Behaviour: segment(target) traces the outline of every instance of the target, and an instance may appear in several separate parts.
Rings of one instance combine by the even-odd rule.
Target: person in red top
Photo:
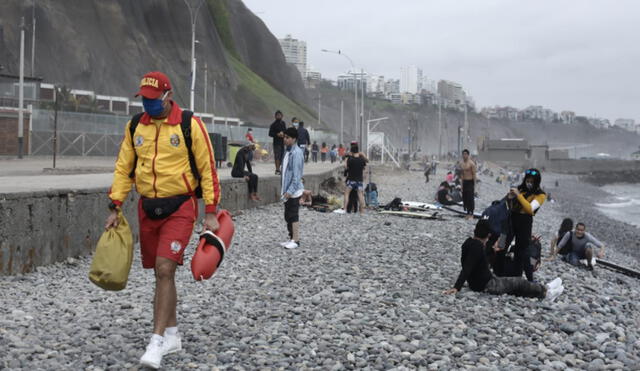
[[[255,145],[256,143],[253,134],[252,128],[248,128],[245,137],[248,142],[253,144]],[[254,150],[253,149],[249,151],[248,154],[247,160],[252,163]]]
[[[344,158],[346,152],[346,148],[344,147],[342,143],[341,143],[338,148],[338,155],[341,162]]]
[[[145,113],[136,116],[138,123],[133,129],[131,120],[127,125],[115,167],[113,184],[109,191],[111,213],[106,220],[105,229],[117,226],[119,209],[134,185],[140,196],[138,205],[141,257],[143,268],[155,270],[154,325],[153,334],[140,363],[151,368],[159,368],[164,355],[181,350],[181,338],[178,332],[176,313],[177,298],[175,282],[176,267],[183,264],[183,253],[189,242],[198,214],[196,190],[200,187],[205,205],[204,229],[216,232],[219,227],[216,214],[221,195],[212,146],[206,129],[200,119],[183,112],[176,102],[171,99],[173,94],[171,84],[167,76],[160,72],[150,72],[143,76],[137,96],[142,96]],[[182,125],[183,120],[189,124],[191,146],[187,147]],[[189,154],[189,147],[193,156],[193,169]]]

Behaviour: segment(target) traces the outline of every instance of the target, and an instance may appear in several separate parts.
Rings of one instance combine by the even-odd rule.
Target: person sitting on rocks
[[[586,232],[586,227],[584,223],[580,222],[576,224],[574,232],[565,233],[557,247],[558,251],[566,251],[567,253],[563,259],[565,261],[575,266],[580,265],[580,260],[587,260],[587,269],[594,270],[593,265],[594,247],[600,248],[596,258],[603,258],[605,251],[605,245],[588,232]]]
[[[440,185],[437,192],[436,197],[436,201],[441,204],[444,205],[454,205],[456,204],[450,194],[450,188],[449,184],[445,181],[443,181]]]
[[[567,255],[568,251],[570,247],[570,244],[566,244],[562,252],[557,247],[558,243],[561,241],[565,234],[569,233],[573,230],[574,226],[574,221],[570,218],[565,218],[561,223],[560,227],[556,234],[553,234],[551,239],[550,246],[550,256],[548,259],[549,261],[554,259],[559,254],[563,256]]]
[[[545,298],[553,302],[564,290],[561,279],[557,278],[545,285],[537,282],[531,282],[521,277],[496,277],[489,270],[484,249],[489,238],[491,229],[488,220],[480,219],[476,225],[473,238],[468,238],[462,245],[461,261],[462,269],[453,287],[442,294],[454,294],[460,291],[465,282],[469,283],[470,289],[477,292],[484,292],[495,295],[508,294],[517,296]]]
[[[252,172],[251,162],[249,158],[251,153],[255,150],[255,144],[250,142],[237,152],[231,174],[232,178],[244,178],[248,185],[249,197],[252,201],[260,201],[260,198],[257,193],[258,183],[258,175]],[[244,170],[246,165],[247,171]]]

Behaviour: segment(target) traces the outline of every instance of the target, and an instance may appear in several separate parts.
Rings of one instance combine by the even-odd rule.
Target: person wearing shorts
[[[300,243],[299,232],[299,217],[300,199],[304,193],[304,188],[302,180],[304,165],[304,155],[302,149],[295,143],[298,136],[298,130],[290,126],[284,133],[284,143],[286,150],[282,164],[282,170],[281,197],[284,202],[284,218],[287,224],[289,240],[280,244],[287,249],[294,249],[298,248]]]
[[[145,113],[135,116],[127,124],[115,167],[113,183],[109,191],[111,212],[105,224],[106,230],[118,225],[118,212],[134,184],[140,198],[138,205],[138,216],[140,231],[140,245],[143,268],[155,270],[154,322],[153,331],[149,344],[140,360],[141,365],[156,369],[161,367],[162,356],[181,351],[181,339],[177,326],[175,273],[177,266],[183,264],[183,254],[189,242],[198,214],[196,195],[201,191],[205,206],[204,229],[214,232],[219,228],[216,215],[220,197],[220,185],[216,170],[213,148],[205,126],[200,119],[181,109],[171,98],[173,94],[170,81],[166,75],[160,72],[149,72],[142,78],[139,90]],[[191,143],[187,148],[183,126],[189,126]],[[189,149],[193,155],[190,160]]]
[[[344,196],[344,210],[346,211],[348,203],[349,195],[352,190],[357,190],[359,203],[359,211],[362,215],[364,211],[365,202],[364,197],[364,189],[363,176],[367,161],[366,157],[363,153],[359,152],[359,148],[357,142],[352,142],[350,154],[347,156],[347,160],[345,166],[346,178],[346,184]]]

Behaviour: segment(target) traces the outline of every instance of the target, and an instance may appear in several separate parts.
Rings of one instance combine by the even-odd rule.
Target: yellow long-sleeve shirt
[[[525,198],[521,192],[517,197],[520,206],[518,211],[523,214],[534,215],[535,211],[545,202],[546,198],[546,194],[543,193],[539,194],[532,194]]]
[[[173,107],[167,118],[154,120],[146,112],[141,118],[132,138],[129,129],[131,122],[127,123],[115,168],[113,184],[109,192],[110,199],[117,205],[121,205],[134,183],[138,193],[144,197],[155,198],[169,197],[192,193],[199,184],[191,171],[188,154],[181,128],[182,110],[175,102],[171,102]],[[215,164],[213,149],[206,128],[199,118],[194,116],[191,121],[192,150],[198,170],[201,176],[200,184],[205,204],[205,213],[215,212],[220,201],[220,186]],[[137,158],[134,179],[128,177],[134,164],[135,154]]]

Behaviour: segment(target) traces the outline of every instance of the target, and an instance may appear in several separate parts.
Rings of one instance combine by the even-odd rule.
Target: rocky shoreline
[[[177,275],[179,302],[178,319],[183,338],[183,352],[164,357],[164,369],[225,370],[266,370],[279,369],[348,370],[467,369],[500,370],[635,369],[640,363],[640,281],[598,268],[596,277],[584,269],[573,268],[557,260],[544,263],[535,277],[544,282],[562,276],[567,290],[554,302],[506,296],[493,296],[464,289],[455,296],[442,296],[442,291],[452,286],[460,269],[460,245],[472,232],[474,223],[450,215],[444,220],[408,219],[369,212],[362,216],[301,211],[301,248],[289,252],[276,244],[285,238],[282,205],[276,204],[247,211],[236,217],[237,234],[228,256],[213,281],[194,282],[189,269],[189,255]],[[0,369],[138,369],[137,363],[151,332],[152,273],[141,269],[137,251],[128,287],[120,292],[104,292],[86,279],[91,258],[71,259],[67,262],[38,268],[36,273],[0,278]],[[386,170],[373,173],[383,203],[397,196],[405,200],[431,201],[443,169],[426,185],[420,172],[394,172]],[[543,235],[545,252],[550,232],[555,230],[567,209],[562,191],[552,191],[559,201],[543,205],[534,222],[534,233]],[[484,177],[478,188],[478,209],[506,193],[506,187]],[[627,254],[604,236],[612,259],[629,260]]]

